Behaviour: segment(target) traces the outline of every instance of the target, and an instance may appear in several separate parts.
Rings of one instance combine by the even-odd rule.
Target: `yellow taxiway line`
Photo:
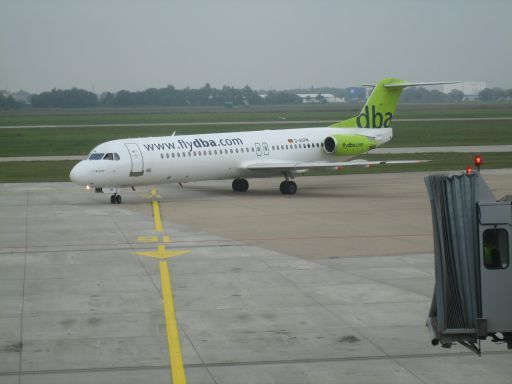
[[[163,303],[167,330],[167,337],[169,349],[169,353],[172,375],[172,384],[186,384],[186,379],[181,350],[179,338],[179,332],[176,319],[170,276],[168,265],[166,261],[162,261],[160,264],[160,269],[162,288]]]
[[[179,329],[177,324],[169,269],[167,261],[160,261],[159,265],[160,269],[162,296],[167,334],[167,338],[171,371],[172,384],[186,384],[186,379],[181,350],[179,335]],[[169,236],[164,235],[161,242],[164,244],[158,244],[156,250],[150,251],[136,252],[137,255],[157,258],[161,260],[191,252],[187,250],[167,250],[165,244],[171,242]],[[156,189],[152,189],[151,194],[155,231],[159,232],[163,232],[163,228],[159,204],[156,199],[160,197],[157,193]],[[160,236],[139,236],[137,241],[155,243],[160,242]]]
[[[155,230],[158,232],[162,232],[164,230],[163,229],[160,212],[158,201],[154,200],[152,202],[153,210],[154,222],[155,226]]]

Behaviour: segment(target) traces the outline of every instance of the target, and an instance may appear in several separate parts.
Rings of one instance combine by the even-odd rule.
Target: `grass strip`
[[[286,127],[272,125],[245,125],[241,126],[225,125],[215,125],[211,126],[155,127],[99,127],[64,129],[60,128],[8,129],[0,129],[0,156],[39,156],[62,155],[86,155],[98,144],[111,140],[133,137],[163,136],[170,135],[175,131],[177,135],[259,130],[276,128],[282,129]],[[387,147],[418,147],[441,146],[480,145],[512,144],[512,121],[438,121],[434,122],[395,122],[394,136],[390,143],[386,144]],[[295,126],[285,126],[289,128],[299,128],[315,124],[299,124]],[[262,131],[262,142],[265,135]]]
[[[362,103],[307,105],[303,104],[286,106],[258,106],[234,108],[230,110],[220,107],[158,107],[68,109],[25,109],[18,111],[6,111],[0,112],[0,125],[42,125],[99,124],[145,123],[215,122],[236,121],[310,120],[325,120],[340,121],[358,114],[362,107]],[[394,118],[447,118],[470,117],[507,117],[512,116],[512,103],[452,103],[441,104],[399,104]]]

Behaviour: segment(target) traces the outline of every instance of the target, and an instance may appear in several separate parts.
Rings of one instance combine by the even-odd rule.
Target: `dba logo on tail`
[[[378,128],[384,127],[386,128],[390,127],[390,124],[393,116],[391,112],[388,112],[383,115],[382,113],[376,111],[375,105],[371,105],[371,116],[368,105],[365,106],[362,112],[357,116],[356,121],[358,127],[361,128],[371,128],[369,127]]]

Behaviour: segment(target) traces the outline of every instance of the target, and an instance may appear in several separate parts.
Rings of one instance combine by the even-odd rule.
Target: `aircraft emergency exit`
[[[218,133],[214,134],[138,138],[115,140],[100,144],[92,150],[87,159],[79,162],[70,172],[70,180],[98,192],[111,193],[111,203],[121,203],[120,189],[145,185],[219,179],[233,179],[232,189],[237,192],[247,192],[249,185],[247,178],[269,177],[282,175],[284,179],[280,185],[280,193],[285,194],[295,194],[298,186],[293,180],[295,176],[310,169],[328,168],[421,162],[416,160],[384,161],[348,160],[355,156],[366,153],[392,139],[393,132],[390,126],[401,93],[404,87],[439,84],[447,82],[425,83],[412,83],[394,78],[385,78],[376,85],[359,115],[326,127]]]

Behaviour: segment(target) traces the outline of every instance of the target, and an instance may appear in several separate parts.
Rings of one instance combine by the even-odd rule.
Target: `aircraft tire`
[[[279,186],[280,191],[282,194],[286,194],[286,183],[288,182],[284,181],[280,183],[280,188]]]
[[[116,204],[116,195],[111,195],[110,202],[111,200],[111,204]]]
[[[293,195],[296,194],[298,187],[297,189],[297,184],[293,181],[289,181],[288,183],[287,190],[287,194]]]
[[[236,178],[238,179],[234,179],[232,183],[232,189],[236,192],[245,192],[248,190],[249,186],[249,184],[247,180],[242,178]]]
[[[117,204],[121,204],[122,200],[121,195],[116,195],[115,198]]]
[[[280,191],[282,194],[293,195],[297,192],[297,186],[295,182],[291,181],[283,181],[280,185]]]
[[[238,186],[239,189],[237,190],[240,192],[247,192],[247,191],[249,188],[249,184],[247,180],[245,179],[239,179]]]
[[[232,187],[233,191],[238,192],[239,190],[239,181],[241,180],[237,179],[234,179],[232,183]]]

